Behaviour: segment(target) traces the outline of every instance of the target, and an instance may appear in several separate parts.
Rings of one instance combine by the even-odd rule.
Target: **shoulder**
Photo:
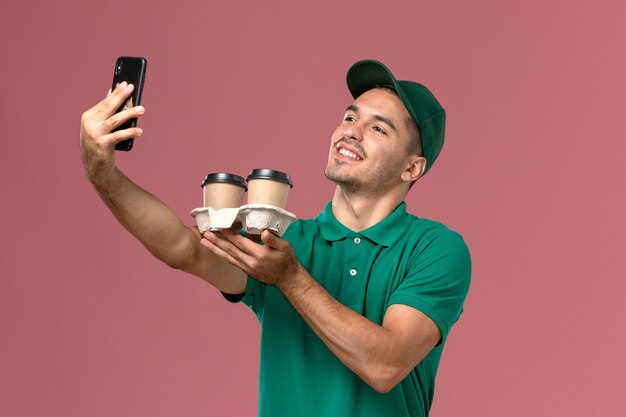
[[[411,214],[407,214],[407,236],[421,248],[425,250],[441,249],[469,251],[467,245],[463,237],[460,233],[441,222],[425,218],[421,218]]]
[[[469,249],[462,235],[441,222],[410,215],[405,243],[412,248],[411,263],[420,269],[427,267],[431,269],[446,269],[453,272],[457,278],[464,277],[468,279],[471,273],[471,258]]]

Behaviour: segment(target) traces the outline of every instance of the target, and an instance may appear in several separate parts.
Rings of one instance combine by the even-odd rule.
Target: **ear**
[[[425,170],[427,161],[426,158],[418,156],[414,156],[410,158],[408,165],[401,175],[402,180],[407,182],[412,183],[422,176]]]

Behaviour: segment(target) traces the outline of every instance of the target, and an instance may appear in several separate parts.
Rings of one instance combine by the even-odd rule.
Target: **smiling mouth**
[[[335,146],[336,149],[339,154],[348,159],[356,161],[360,161],[364,158],[354,152],[344,147],[343,147],[341,143],[337,143]]]
[[[357,155],[348,150],[344,148],[340,147],[338,151],[339,153],[340,154],[351,159],[358,160],[362,160]]]

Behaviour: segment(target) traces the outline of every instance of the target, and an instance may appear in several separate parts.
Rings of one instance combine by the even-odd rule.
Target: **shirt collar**
[[[407,219],[406,203],[402,202],[390,215],[378,223],[358,233],[377,244],[384,246],[391,246],[405,232]],[[322,237],[328,241],[336,241],[344,239],[350,234],[355,233],[337,220],[332,211],[332,202],[328,202],[323,212],[318,215],[317,219]]]

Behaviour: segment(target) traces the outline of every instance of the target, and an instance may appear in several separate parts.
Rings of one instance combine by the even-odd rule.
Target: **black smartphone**
[[[135,86],[132,95],[120,107],[117,112],[122,111],[140,104],[146,72],[147,60],[142,57],[119,57],[116,62],[114,72],[114,76],[112,86],[112,91],[118,84],[124,81]],[[134,141],[132,137],[116,144],[115,150],[129,151],[132,149]],[[138,119],[134,118],[129,120],[114,130],[115,131],[129,128],[136,127]]]

